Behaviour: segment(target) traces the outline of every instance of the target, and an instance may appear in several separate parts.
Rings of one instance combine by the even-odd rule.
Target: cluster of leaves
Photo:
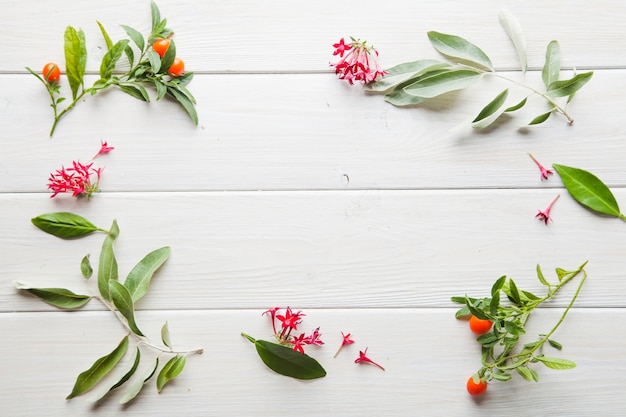
[[[172,357],[161,367],[156,379],[156,389],[160,392],[167,383],[177,377],[182,371],[185,365],[187,355],[193,353],[202,353],[202,349],[186,351],[175,351],[172,345],[167,321],[162,327],[161,334],[162,347],[152,344],[139,327],[136,319],[135,306],[147,292],[154,273],[162,266],[169,256],[171,248],[163,247],[150,252],[131,269],[123,283],[119,281],[118,266],[114,251],[114,244],[119,234],[119,228],[115,220],[108,231],[96,226],[82,216],[66,212],[55,212],[41,215],[32,219],[32,223],[44,232],[63,239],[71,239],[83,237],[94,232],[106,232],[100,253],[97,276],[97,285],[98,293],[94,295],[77,294],[65,288],[34,288],[19,282],[15,283],[18,289],[25,291],[58,308],[65,309],[77,309],[84,306],[93,298],[97,299],[113,312],[128,332],[111,352],[95,361],[91,367],[78,376],[67,400],[84,394],[93,388],[116,367],[128,350],[131,338],[136,342],[133,356],[128,362],[128,366],[121,372],[115,383],[93,399],[97,401],[124,385],[126,390],[119,401],[123,404],[129,402],[140,393],[145,383],[155,375],[159,365],[159,358],[163,353]],[[136,372],[142,359],[141,346],[145,346],[159,353],[151,365],[131,383],[126,384]],[[80,268],[84,278],[89,280],[94,272],[87,254],[82,260]]]
[[[521,100],[507,104],[509,87],[502,91],[480,111],[472,121],[471,125],[475,128],[484,128],[492,124],[502,115],[521,109],[532,95],[541,96],[548,104],[550,108],[531,120],[530,125],[543,123],[554,113],[558,113],[566,117],[569,123],[573,123],[573,119],[567,112],[565,107],[572,99],[575,93],[591,79],[593,72],[588,72],[577,74],[570,78],[561,80],[560,48],[558,42],[554,40],[549,43],[546,52],[546,61],[542,71],[542,77],[545,89],[540,90],[532,86],[515,81],[496,72],[490,59],[484,51],[474,44],[458,36],[432,31],[427,33],[432,46],[449,61],[426,59],[400,64],[387,70],[387,74],[378,81],[365,86],[369,91],[385,94],[385,100],[395,106],[404,107],[414,106],[441,95],[468,87],[479,81],[485,76],[495,76],[529,91]],[[526,72],[527,66],[524,36],[519,23],[510,13],[505,11],[501,15],[501,21],[517,52],[523,72]],[[564,97],[567,103],[563,106],[556,101]]]
[[[543,355],[542,349],[546,342],[555,349],[562,350],[562,345],[551,338],[554,333],[564,320],[579,294],[587,275],[584,269],[587,261],[572,272],[557,267],[556,272],[558,280],[556,284],[550,283],[544,276],[538,264],[536,270],[539,281],[547,288],[546,296],[540,297],[528,291],[520,289],[510,277],[502,276],[493,284],[490,297],[481,298],[461,297],[452,297],[452,301],[465,305],[456,314],[457,319],[473,315],[479,319],[493,321],[493,327],[491,331],[480,336],[475,340],[482,345],[482,366],[476,374],[483,381],[488,382],[493,379],[503,381],[511,380],[513,370],[528,381],[539,381],[538,372],[531,368],[531,364],[540,363],[551,369],[561,370],[575,368],[575,363],[570,360]],[[526,333],[525,326],[531,314],[539,305],[555,296],[562,287],[582,272],[582,279],[572,299],[557,323],[549,332],[539,335],[538,339],[525,344],[518,352],[516,348],[520,342],[520,337]]]
[[[145,87],[155,88],[157,101],[167,96],[173,99],[183,107],[197,126],[198,117],[195,107],[196,99],[185,86],[193,79],[193,72],[188,72],[179,77],[172,77],[166,73],[176,57],[176,49],[174,41],[170,39],[170,46],[162,58],[151,47],[156,40],[173,37],[173,32],[166,27],[167,19],[162,19],[157,4],[151,2],[151,32],[146,38],[137,30],[129,26],[121,25],[130,39],[123,39],[114,43],[101,23],[97,22],[106,43],[107,50],[102,59],[99,73],[100,77],[90,88],[85,88],[84,80],[87,58],[87,50],[84,32],[71,26],[67,27],[64,36],[64,45],[66,64],[66,73],[72,95],[72,102],[61,111],[58,105],[67,99],[61,95],[60,84],[49,83],[29,67],[25,68],[43,83],[50,95],[54,116],[54,120],[50,133],[51,137],[60,119],[71,110],[82,97],[87,94],[93,95],[112,86],[116,87],[133,97],[149,103],[150,97]],[[130,69],[121,75],[115,72],[117,64],[124,55],[126,56]],[[131,40],[136,49],[131,46]]]

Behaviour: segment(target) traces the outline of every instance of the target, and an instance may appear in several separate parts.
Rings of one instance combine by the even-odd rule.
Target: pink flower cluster
[[[340,60],[330,65],[335,67],[335,73],[342,79],[346,80],[352,85],[355,80],[367,83],[375,81],[377,77],[386,75],[386,71],[382,70],[378,61],[378,52],[372,46],[368,46],[366,41],[362,41],[352,38],[350,43],[346,44],[343,37],[338,43],[332,45],[335,49],[333,55],[339,55]]]
[[[54,193],[50,196],[53,197],[61,193],[71,192],[73,197],[80,197],[85,196],[89,198],[92,194],[99,191],[98,186],[103,168],[94,168],[92,160],[115,149],[109,146],[106,141],[102,141],[100,149],[92,159],[91,163],[83,164],[78,161],[73,161],[71,167],[67,168],[63,167],[55,172],[50,174],[48,181],[48,188]]]
[[[277,314],[281,311],[279,307],[275,307],[264,312],[262,315],[269,314],[271,319],[274,332],[276,338],[280,344],[293,347],[293,350],[304,354],[304,347],[307,345],[315,345],[320,346],[324,344],[320,337],[319,327],[313,330],[309,336],[303,333],[297,336],[292,336],[292,331],[298,331],[297,326],[302,323],[302,318],[305,314],[300,311],[295,312],[289,307],[287,307],[284,314]],[[280,322],[280,329],[277,329],[276,321]]]

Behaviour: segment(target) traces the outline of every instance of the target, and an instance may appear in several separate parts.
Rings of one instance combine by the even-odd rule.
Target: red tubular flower
[[[384,367],[383,367],[366,356],[367,351],[367,347],[364,351],[360,351],[359,354],[359,358],[355,359],[355,363],[368,363],[376,366],[382,370],[385,371]]]
[[[287,307],[285,315],[281,315],[277,314],[275,317],[280,321],[281,321],[283,330],[297,330],[297,325],[301,323],[301,317],[305,315],[300,311],[293,313],[290,307]]]
[[[319,331],[319,327],[315,329],[314,329],[312,333],[307,339],[307,344],[310,344],[320,346],[324,344],[324,343],[321,339],[321,334]]]
[[[553,175],[551,174],[555,173],[551,170],[545,168],[533,155],[529,153],[530,158],[533,160],[540,170],[541,180],[547,180],[549,175]]]
[[[48,188],[54,192],[51,197],[55,197],[59,193],[71,192],[74,197],[87,196],[88,198],[95,192],[99,191],[98,185],[101,174],[101,168],[92,168],[93,163],[84,165],[77,161],[73,161],[71,169],[63,167],[50,175]],[[90,177],[95,174],[96,176],[95,184]]]
[[[352,42],[346,45],[343,38],[337,43],[332,45],[335,49],[333,55],[339,55],[341,59],[338,62],[329,64],[335,67],[335,73],[342,79],[346,80],[352,85],[355,80],[367,83],[375,81],[377,77],[387,74],[380,66],[378,59],[378,53],[373,46],[368,46],[366,41],[361,41],[357,39],[351,38]]]
[[[548,206],[544,211],[538,210],[538,212],[535,217],[542,221],[547,225],[549,221],[552,221],[552,218],[550,216],[550,212],[554,204],[558,199],[561,195],[557,195]]]
[[[303,333],[298,336],[299,337],[294,337],[290,342],[293,346],[293,350],[296,351],[301,352],[299,353],[304,354],[304,346],[309,343],[308,342],[308,338],[304,336],[306,335]]]
[[[345,336],[343,332],[341,332],[343,339],[341,344],[339,348],[336,352],[334,356],[334,357],[338,357],[337,356],[344,346],[354,343],[354,340],[350,339],[351,334],[349,333],[346,335]]]
[[[116,148],[108,146],[107,141],[101,141],[101,147],[97,154],[91,159],[93,160],[100,156],[101,155],[108,153],[115,149]]]

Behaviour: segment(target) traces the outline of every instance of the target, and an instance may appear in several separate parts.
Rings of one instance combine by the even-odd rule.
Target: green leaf
[[[158,73],[161,67],[161,59],[156,51],[155,51],[151,49],[147,51],[147,56],[152,70],[155,74]]]
[[[500,303],[500,292],[498,291],[493,294],[489,307],[490,313],[494,316],[496,316],[498,312],[498,308]]]
[[[506,331],[513,335],[520,335],[525,334],[525,331],[523,327],[517,323],[513,321],[505,321],[504,323]]]
[[[119,229],[116,221],[114,220],[110,230],[103,242],[99,259],[98,276],[98,289],[103,298],[107,301],[111,300],[109,285],[110,280],[118,281],[118,266],[113,249],[113,245],[119,234]]]
[[[187,112],[196,126],[198,123],[198,117],[197,112],[193,103],[187,96],[172,87],[167,87],[168,94],[181,104],[182,106]]]
[[[85,255],[81,261],[81,272],[84,278],[87,279],[91,278],[92,274],[93,274],[93,270],[90,263],[90,255],[88,254],[86,255]]]
[[[552,113],[552,110],[551,110],[534,118],[530,123],[529,121],[529,125],[535,125],[540,124],[548,120],[548,119]]]
[[[533,381],[537,382],[538,378],[538,377],[535,372],[526,366],[520,366],[514,369],[518,372],[518,374],[522,376],[525,380],[529,382],[533,382]]]
[[[426,98],[431,98],[453,91],[465,88],[477,82],[481,77],[481,73],[471,70],[451,70],[444,71],[435,75],[425,77],[416,82],[404,87],[404,91],[411,95]]]
[[[126,392],[122,396],[119,401],[120,404],[125,404],[134,399],[141,391],[146,382],[154,375],[158,367],[159,361],[156,357],[155,363],[153,367],[147,369],[142,376],[142,377],[133,382],[128,388]]]
[[[545,63],[542,70],[542,78],[544,83],[546,87],[550,86],[553,82],[558,80],[559,78],[561,68],[560,61],[560,48],[558,43],[555,39],[549,43],[547,47],[546,54]]]
[[[84,84],[83,80],[85,71],[87,54],[84,32],[69,26],[66,29],[64,36],[64,47],[66,63],[66,73],[71,90],[73,99],[76,99],[79,90]]]
[[[107,47],[107,51],[111,49],[113,45],[112,41],[101,22],[97,21],[96,21],[99,27],[105,41]]]
[[[100,77],[105,80],[111,78],[112,73],[114,70],[117,63],[121,57],[125,49],[128,45],[128,40],[124,39],[119,41],[112,46],[105,54],[102,59],[100,69]]]
[[[143,36],[140,32],[133,28],[129,26],[125,25],[120,25],[125,31],[131,40],[135,43],[140,51],[143,51],[145,47],[145,41]]]
[[[490,332],[477,337],[476,341],[481,344],[489,344],[497,341],[498,337],[493,333],[495,332]]]
[[[128,336],[125,336],[115,349],[107,355],[98,359],[90,368],[79,375],[71,392],[65,399],[70,399],[79,396],[90,390],[105,376],[111,371],[124,355],[128,347]]]
[[[170,38],[170,44],[166,52],[162,58],[160,67],[159,72],[162,73],[166,73],[171,66],[173,62],[176,57],[176,48],[174,40]]]
[[[121,386],[129,380],[133,376],[137,369],[140,361],[141,355],[139,347],[136,347],[134,358],[130,363],[130,367],[122,376],[116,383],[107,390],[91,400],[91,401],[95,402],[100,400],[104,398],[108,394]]]
[[[485,320],[491,320],[491,319],[484,311],[480,309],[473,303],[468,299],[466,299],[466,305],[471,313],[473,315],[480,319]]]
[[[128,44],[124,51],[127,57],[129,64],[130,67],[133,67],[134,63],[134,53],[132,49]]]
[[[545,278],[542,272],[539,264],[537,264],[536,269],[537,275],[540,282],[544,285],[548,287],[552,286],[551,285]]]
[[[499,374],[501,373],[492,373],[492,377],[497,380],[502,381],[507,381],[511,379],[512,377],[512,375],[507,373],[505,374],[506,373]]]
[[[546,356],[538,356],[535,358],[546,366],[546,367],[557,370],[561,370],[572,369],[576,367],[576,364],[572,361],[566,359],[550,357]]]
[[[124,283],[124,284],[132,298],[133,302],[137,302],[140,298],[144,296],[148,289],[153,275],[162,265],[166,261],[170,254],[170,248],[166,246],[155,250],[146,255],[146,256],[135,265],[128,275]]]
[[[513,279],[509,279],[508,284],[508,291],[506,292],[513,302],[519,305],[521,305],[521,299],[519,293],[519,291]]]
[[[464,306],[455,313],[455,317],[457,318],[461,318],[470,316],[472,314],[467,306]]]
[[[157,33],[157,27],[158,27],[160,22],[161,22],[160,12],[158,7],[154,1],[151,1],[151,22],[152,34]]]
[[[569,273],[569,272],[561,268],[556,268],[555,271],[557,275],[559,282],[561,282]]]
[[[139,336],[144,336],[136,324],[134,308],[134,304],[130,294],[124,285],[115,280],[109,280],[109,290],[111,298],[115,306],[118,310],[126,319],[131,330]]]
[[[560,97],[569,96],[573,94],[581,88],[590,80],[593,75],[593,72],[588,72],[584,73],[578,74],[573,77],[567,80],[555,81],[551,82],[547,88],[547,94],[553,97]]]
[[[557,164],[553,165],[571,196],[582,205],[597,212],[617,217],[621,217],[619,206],[614,196],[610,190],[600,179],[590,172],[580,169]]]
[[[43,214],[31,219],[32,223],[41,230],[54,236],[64,239],[70,239],[84,236],[96,231],[105,231],[100,229],[83,217],[69,212],[52,212]]]
[[[480,48],[461,37],[433,31],[429,31],[427,34],[432,45],[437,51],[459,63],[465,63],[480,68],[484,68],[489,70],[493,70],[492,64],[489,58]]]
[[[170,335],[168,326],[168,322],[166,321],[164,325],[162,326],[161,331],[161,338],[164,345],[171,349],[172,347]]]
[[[84,306],[92,298],[89,296],[76,294],[67,289],[61,288],[36,288],[30,287],[16,280],[15,285],[17,289],[26,291],[39,298],[49,304],[62,309],[75,309]]]
[[[176,378],[182,371],[185,365],[186,359],[185,355],[177,355],[169,360],[164,366],[160,372],[157,378],[157,389],[159,393],[167,383],[172,380]]]
[[[553,347],[558,350],[562,350],[563,347],[561,343],[558,342],[551,339],[548,339],[548,343]]]
[[[156,78],[153,81],[155,85],[157,92],[156,100],[158,101],[162,99],[166,94],[167,92],[167,87],[160,79]]]
[[[497,280],[496,280],[492,286],[491,291],[491,295],[494,296],[501,291],[505,283],[507,278],[505,274],[504,276],[502,276]]]
[[[393,105],[399,107],[407,107],[414,106],[423,102],[427,100],[426,98],[414,96],[405,92],[401,89],[396,89],[385,95],[384,100]]]
[[[309,356],[295,351],[288,347],[262,340],[257,340],[247,335],[241,334],[254,344],[258,354],[262,361],[272,370],[280,374],[298,379],[309,380],[323,377],[327,374],[322,366],[316,360]]]
[[[150,101],[148,94],[144,87],[139,84],[133,84],[127,83],[121,84],[121,83],[116,85],[124,92],[133,97],[141,101],[146,102]]]
[[[400,64],[386,70],[387,74],[374,83],[365,84],[364,87],[367,90],[377,92],[387,92],[402,83],[431,71],[447,68],[451,65],[448,63],[436,60],[426,59]]]
[[[484,128],[490,125],[506,110],[502,108],[508,96],[508,89],[506,89],[500,93],[489,103],[485,106],[472,122],[472,128]]]
[[[526,41],[521,26],[515,16],[507,9],[502,9],[499,14],[499,20],[513,44],[518,56],[523,74],[527,71]]]

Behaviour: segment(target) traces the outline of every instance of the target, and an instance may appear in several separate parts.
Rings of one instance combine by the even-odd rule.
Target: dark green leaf
[[[153,367],[147,369],[142,376],[142,377],[136,380],[129,386],[127,390],[120,399],[120,404],[125,404],[134,399],[141,391],[145,383],[153,376],[156,371],[158,367],[159,362],[158,358],[157,358]]]
[[[550,357],[546,356],[538,356],[535,358],[546,366],[546,367],[557,370],[561,370],[572,369],[576,367],[576,364],[572,361],[566,359]]]
[[[96,231],[105,231],[100,229],[83,217],[69,212],[53,212],[40,215],[32,219],[31,222],[42,231],[57,237],[65,239],[70,239],[84,236]]]
[[[85,255],[81,261],[81,272],[84,278],[87,279],[91,278],[92,274],[93,274],[93,270],[90,263],[90,255],[88,254],[86,255]]]
[[[494,316],[496,316],[498,312],[498,308],[500,303],[500,292],[498,291],[493,294],[489,307],[490,313]]]
[[[177,355],[169,360],[164,366],[160,372],[157,378],[157,389],[159,393],[167,383],[172,380],[176,378],[182,371],[185,365],[186,359],[185,355]]]
[[[64,36],[64,47],[66,63],[66,73],[71,90],[73,99],[76,99],[79,89],[83,86],[84,82],[83,80],[85,71],[87,54],[84,32],[69,26],[66,29]]]
[[[133,376],[137,369],[140,361],[141,355],[139,347],[136,347],[134,358],[130,363],[130,367],[121,377],[116,383],[107,390],[97,397],[91,400],[93,401],[98,401],[104,398],[108,394],[121,386],[129,380]]]
[[[507,9],[502,9],[499,15],[500,22],[513,44],[518,56],[523,74],[527,69],[526,42],[522,28],[515,16]]]
[[[148,102],[150,101],[149,97],[146,90],[141,85],[137,84],[130,84],[126,83],[124,84],[118,84],[118,87],[123,91],[129,95],[141,101]]]
[[[520,102],[513,106],[509,107],[504,110],[504,112],[512,112],[520,109],[525,105],[527,101],[527,97],[526,97],[520,101]]]
[[[124,284],[132,298],[133,302],[137,302],[140,298],[144,296],[148,289],[153,275],[169,257],[170,251],[170,247],[162,247],[147,254],[130,272],[125,280]]]
[[[130,38],[137,46],[140,51],[143,51],[145,47],[145,41],[142,34],[140,32],[133,28],[129,26],[125,25],[121,25],[122,29],[123,28]]]
[[[144,336],[136,324],[134,308],[134,304],[130,294],[126,288],[122,284],[115,280],[109,280],[109,292],[112,300],[115,306],[118,310],[126,319],[131,330],[139,336]]]
[[[161,67],[161,59],[158,54],[158,53],[151,49],[147,51],[147,56],[152,70],[155,74],[158,73]]]
[[[561,68],[560,61],[560,48],[558,43],[555,39],[548,44],[546,52],[546,60],[544,66],[542,70],[542,78],[544,83],[546,87],[550,86],[553,82],[558,80],[559,78]]]
[[[540,282],[544,285],[548,287],[552,286],[550,284],[545,278],[542,272],[539,264],[537,264],[536,269],[537,275]]]
[[[529,121],[529,125],[535,125],[540,124],[548,120],[548,119],[552,113],[552,111],[549,111],[536,117],[530,122]]]
[[[484,68],[489,70],[493,69],[492,63],[486,54],[479,48],[465,39],[458,36],[440,33],[440,32],[431,31],[427,33],[432,45],[437,51],[459,63],[463,63],[480,68]]]
[[[20,282],[15,282],[15,288],[26,291],[39,298],[49,304],[62,309],[75,309],[84,306],[92,298],[87,295],[78,295],[69,290],[62,288],[32,288]]]
[[[159,24],[161,21],[160,12],[158,7],[154,1],[151,1],[151,23],[152,33],[157,33],[157,28]]]
[[[111,49],[113,45],[112,41],[101,22],[97,21],[97,23],[99,27],[105,41],[107,47],[107,51]]]
[[[109,281],[112,280],[118,281],[118,267],[113,248],[114,243],[119,234],[119,229],[116,221],[114,220],[110,230],[103,242],[99,259],[98,276],[98,289],[103,298],[107,301],[111,301],[109,286]]]
[[[469,299],[470,299],[471,302],[475,302],[477,300],[472,298],[457,296],[453,296],[452,298],[451,296],[451,301],[457,303],[465,304],[466,300]]]
[[[558,342],[551,339],[548,339],[548,343],[553,347],[558,350],[561,350],[563,346],[562,345],[562,344]]]
[[[161,332],[161,338],[164,345],[171,349],[172,347],[169,330],[167,320],[163,326],[162,325]]]
[[[197,112],[193,103],[187,96],[172,87],[168,87],[168,94],[180,103],[187,112],[196,126],[198,123],[198,117]]]
[[[280,374],[298,379],[309,380],[324,377],[327,373],[322,366],[316,360],[309,356],[295,351],[288,347],[262,340],[256,340],[247,335],[242,334],[254,344],[259,356],[267,367]]]
[[[407,94],[425,98],[431,98],[453,91],[465,88],[477,82],[482,76],[479,72],[464,69],[462,70],[454,70],[444,71],[431,76],[427,76],[414,83],[410,84],[403,89]]]
[[[428,72],[450,67],[448,63],[436,60],[425,59],[401,64],[397,65],[386,70],[387,74],[374,83],[365,84],[364,88],[371,91],[384,93],[389,91],[395,87],[409,80],[420,76]]]
[[[114,70],[117,63],[121,57],[125,49],[128,45],[128,40],[124,39],[119,41],[113,45],[113,47],[108,50],[103,57],[100,68],[100,78],[106,80],[110,78]]]
[[[476,341],[481,344],[487,344],[495,342],[499,339],[498,338],[493,332],[490,332],[477,337]]]
[[[111,371],[124,355],[128,347],[128,336],[125,336],[115,349],[107,355],[98,359],[90,368],[79,375],[76,381],[72,391],[65,399],[70,399],[83,394],[91,389],[105,376]]]
[[[176,57],[176,48],[174,40],[170,38],[170,44],[166,52],[161,60],[161,65],[159,71],[161,73],[166,73],[168,69],[169,69],[173,62]]]
[[[507,294],[515,304],[521,305],[522,304],[518,289],[513,279],[509,279],[508,284],[508,290]]]
[[[535,301],[540,299],[539,297],[532,293],[528,291],[524,290],[522,290],[520,294],[523,298],[529,301]]]
[[[477,128],[484,128],[490,125],[506,110],[502,108],[508,96],[508,89],[506,89],[500,93],[489,103],[485,106],[472,122],[472,127]]]
[[[597,212],[617,217],[621,217],[619,206],[614,196],[610,190],[600,179],[590,172],[580,169],[557,164],[552,165],[558,173],[571,196],[582,205]]]
[[[554,81],[548,86],[547,90],[547,94],[553,97],[560,97],[569,96],[573,94],[581,88],[590,80],[593,75],[593,72],[585,72],[587,73],[576,74],[572,79],[558,81]]]
[[[467,317],[471,315],[471,313],[468,307],[466,306],[464,306],[455,313],[455,317],[458,318],[462,318]]]

